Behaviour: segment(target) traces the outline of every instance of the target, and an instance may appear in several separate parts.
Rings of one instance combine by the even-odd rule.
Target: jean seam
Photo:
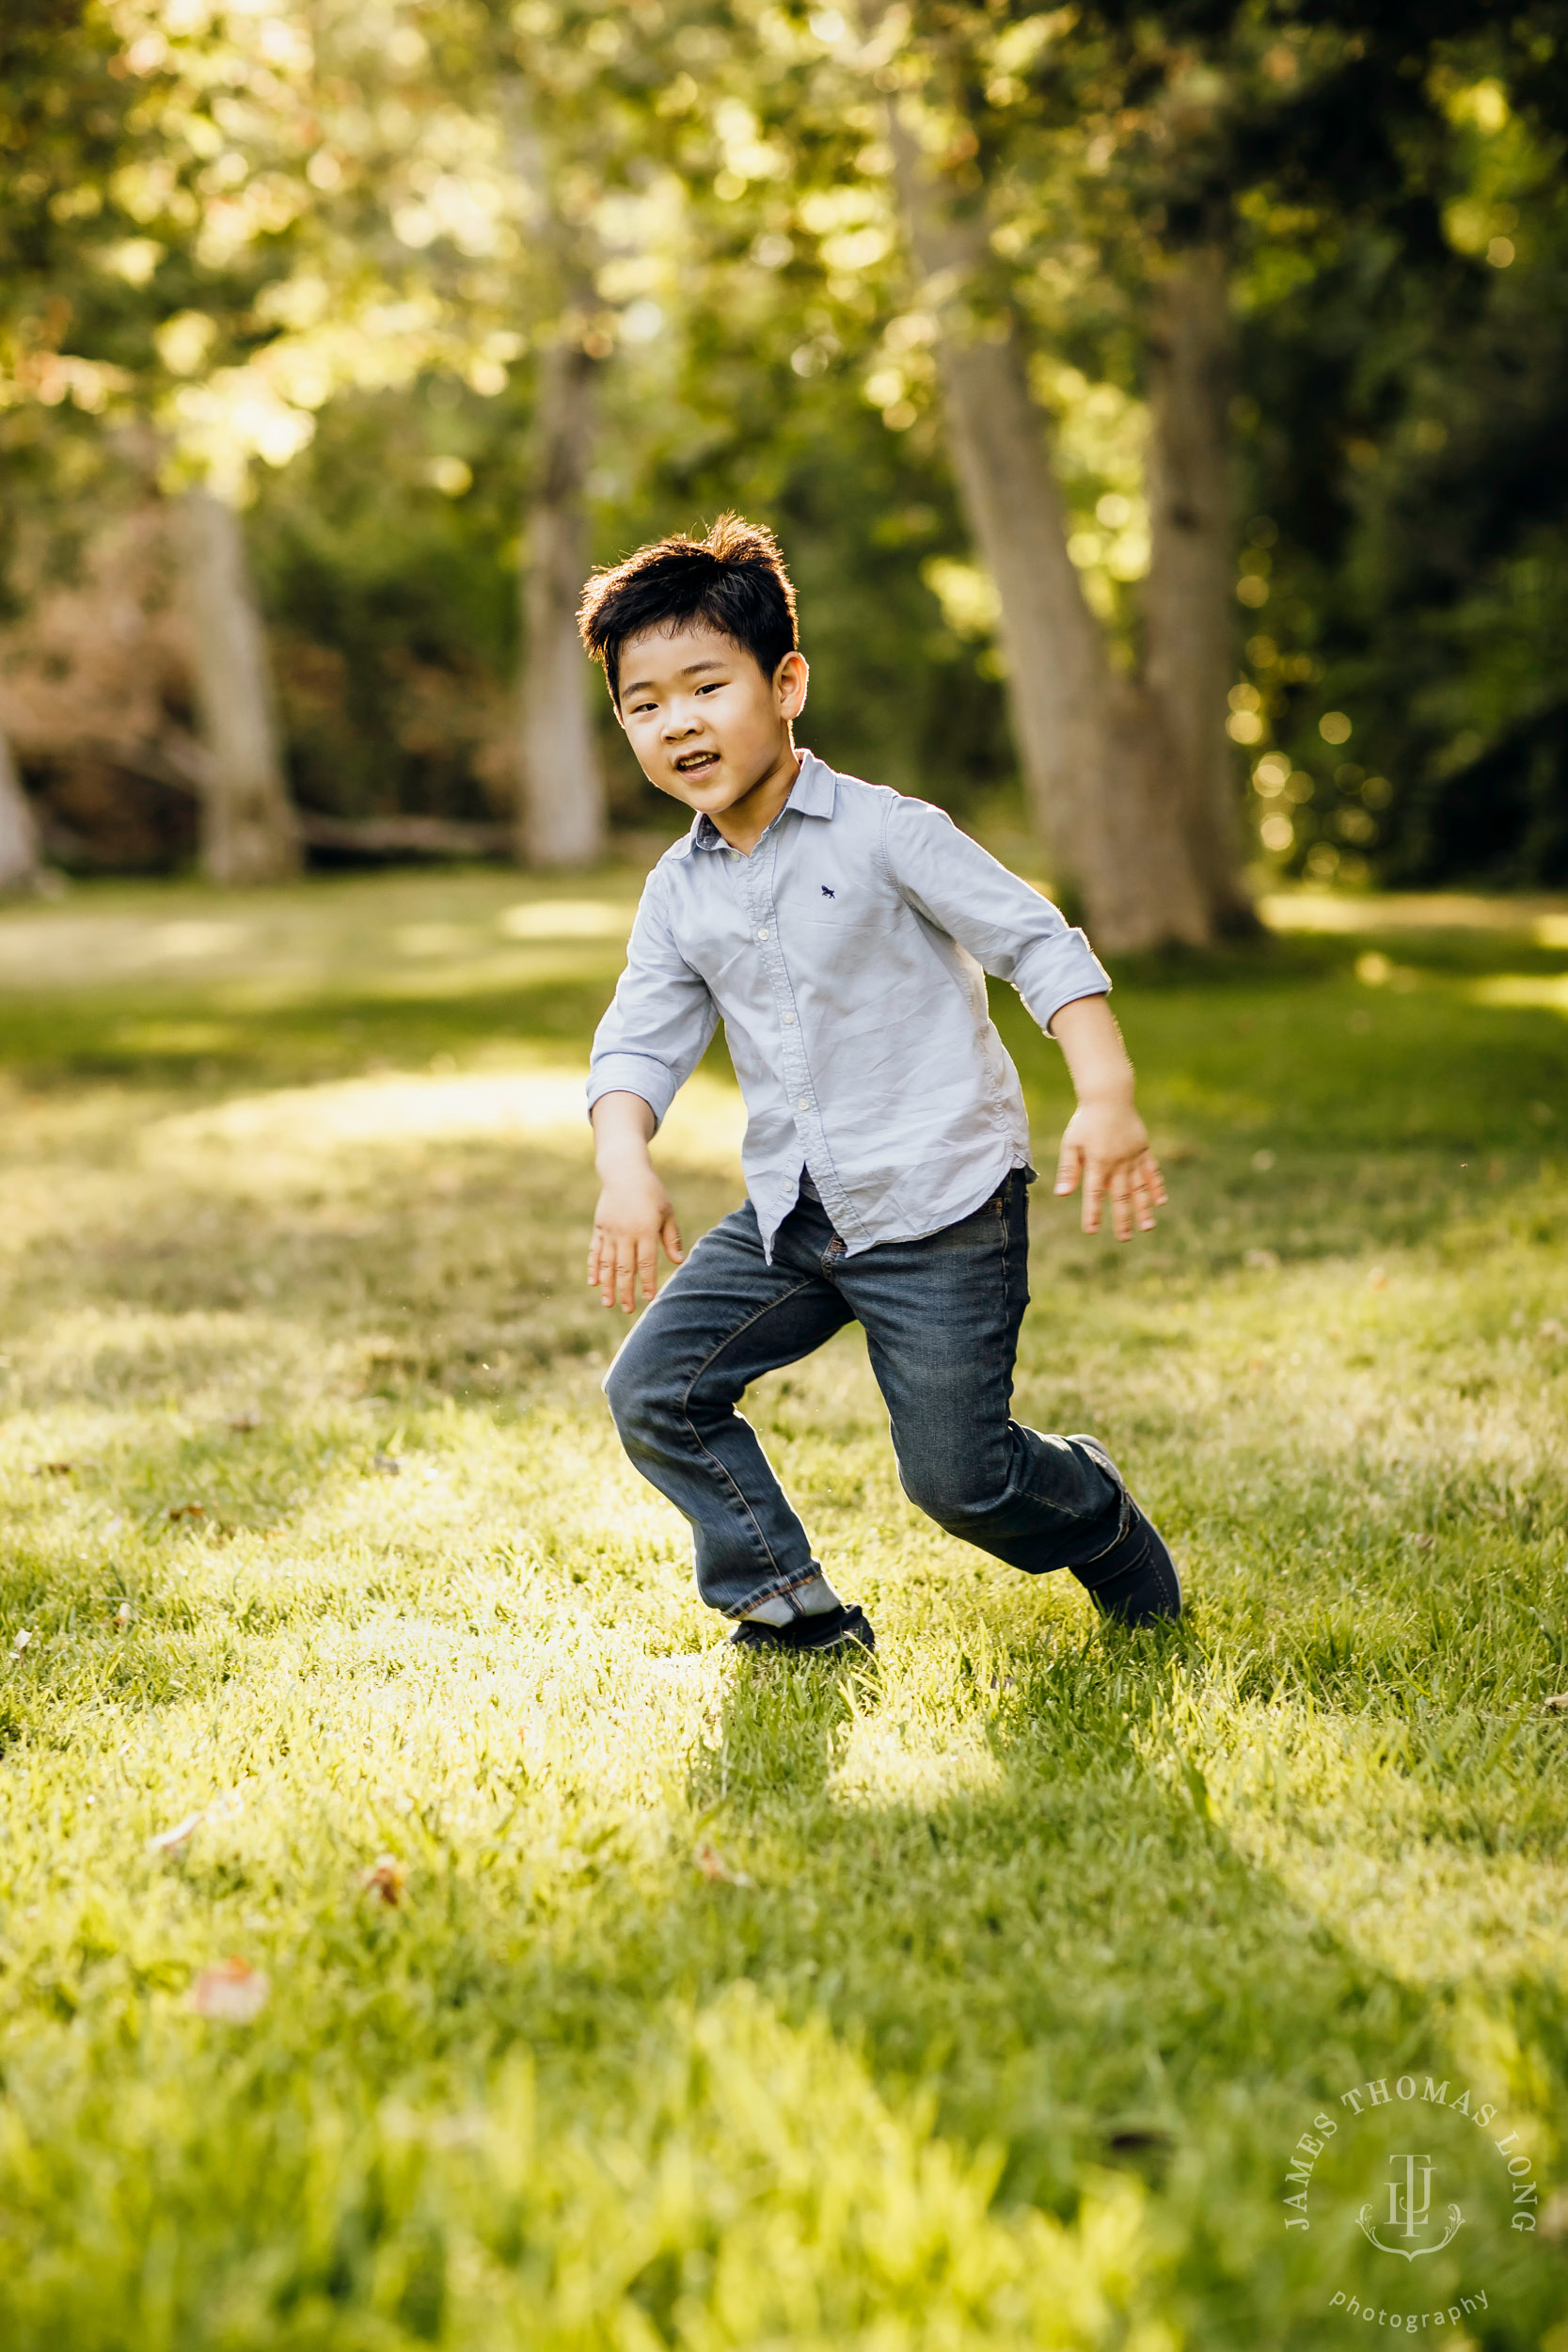
[[[691,1391],[705,1373],[734,1340],[812,1285],[808,1279],[744,1318],[716,1344],[705,1359],[695,1369],[681,1394],[678,1410],[699,1456],[716,1471],[721,1482],[733,1493],[774,1576],[783,1573],[752,1508],[733,1474],[702,1440],[689,1409]],[[776,1588],[781,1597],[808,1580],[802,1578]],[[755,1599],[774,1597],[774,1592],[756,1595]]]
[[[1003,1203],[1006,1193],[1014,1182],[1016,1171],[1010,1172],[998,1198],[1002,1236],[1003,1295],[1005,1311],[1010,1316],[1010,1303],[1007,1292],[1008,1251],[1010,1241],[1010,1230],[1006,1207]],[[1055,1512],[1062,1519],[1072,1520],[1076,1516],[1059,1502],[1037,1491],[1026,1469],[1020,1489],[1022,1497],[1041,1507]],[[1009,1397],[1008,1419],[1013,1420]],[[1021,1333],[1022,1315],[1022,1310],[1019,1324]],[[1065,1528],[1061,1531],[1064,1535],[1071,1532]]]
[[[1010,1321],[1011,1311],[1007,1279],[1010,1263],[1009,1252],[1011,1237],[1006,1200],[1006,1196],[1014,1181],[1014,1172],[1010,1171],[998,1197],[1002,1241],[1003,1292],[1005,1313]],[[1070,1517],[1059,1502],[1037,1491],[1027,1468],[1021,1485],[1021,1494],[1027,1500],[1062,1517]],[[1016,1366],[1017,1339],[1021,1334],[1024,1309],[1021,1310],[1015,1340],[1015,1370]],[[1007,1418],[1010,1423],[1014,1422],[1011,1392],[1007,1401]]]
[[[995,1211],[1000,1240],[999,1261],[1000,1264],[1002,1314],[1001,1327],[1005,1331],[1011,1320],[1009,1279],[1010,1262],[1009,1255],[1010,1236],[1006,1201],[1007,1186],[1006,1182],[1001,1190],[975,1214],[982,1214],[988,1209]],[[1011,1383],[1009,1379],[1009,1393],[1005,1402],[1004,1419],[1007,1426],[1012,1426],[1011,1397]],[[1025,1483],[1024,1493],[1029,1492]]]
[[[1054,1511],[1064,1520],[1082,1524],[1080,1518],[1058,1501],[1041,1494],[1036,1489],[1031,1477],[1026,1473],[1022,1486],[1022,1493],[1033,1502]],[[1130,1501],[1124,1484],[1120,1491],[1117,1534],[1109,1549],[1121,1540],[1126,1529],[1129,1515],[1128,1506]],[[1006,1270],[1010,1230],[1005,1209],[1003,1214],[1004,1266]],[[1002,1192],[1004,1197],[1020,1181],[1020,1169],[1010,1170]],[[1071,1528],[1064,1525],[1060,1533],[1063,1539],[1070,1535]],[[1028,1304],[1027,1299],[1020,1316],[1020,1327]]]

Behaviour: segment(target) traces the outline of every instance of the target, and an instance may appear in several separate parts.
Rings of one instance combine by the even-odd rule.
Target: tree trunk
[[[225,885],[260,884],[296,874],[301,861],[298,828],[282,772],[266,644],[253,594],[239,516],[230,504],[205,489],[186,492],[175,501],[175,529],[193,651],[195,698],[200,737],[207,755],[201,798],[201,863],[208,879]]]
[[[576,615],[589,562],[584,489],[593,433],[592,379],[594,363],[575,340],[561,339],[541,358],[536,422],[537,458],[520,585],[524,641],[518,719],[519,782],[518,852],[526,865],[559,867],[590,865],[606,850],[606,796],[593,718],[593,677],[578,638]]]
[[[0,729],[0,893],[28,892],[36,886],[40,866],[40,843],[37,824],[21,782],[7,735]]]
[[[1230,329],[1225,261],[1216,247],[1194,248],[1176,257],[1158,283],[1150,351],[1150,427],[1147,469],[1152,558],[1144,598],[1147,688],[1161,710],[1173,758],[1190,850],[1213,929],[1229,933],[1256,928],[1257,919],[1242,876],[1241,829],[1232,753],[1224,723],[1233,660],[1234,562],[1227,431]]]
[[[1047,421],[1030,394],[1016,321],[1004,310],[998,332],[977,325],[961,297],[988,255],[984,217],[959,222],[933,185],[932,167],[893,109],[890,127],[908,232],[941,328],[938,357],[951,453],[973,537],[998,590],[1012,725],[1031,806],[1058,875],[1078,887],[1094,938],[1113,952],[1208,940],[1209,912],[1188,850],[1160,712],[1135,683],[1118,676],[1067,550],[1067,508],[1051,465]]]

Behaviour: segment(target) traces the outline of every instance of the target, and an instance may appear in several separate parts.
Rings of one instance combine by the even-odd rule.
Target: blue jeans
[[[900,1481],[910,1499],[945,1530],[1028,1574],[1091,1564],[1127,1531],[1131,1507],[1120,1474],[1095,1440],[1037,1434],[1009,1416],[1018,1332],[1027,1301],[1027,1172],[1016,1170],[985,1206],[953,1226],[915,1241],[885,1243],[849,1258],[820,1203],[802,1198],[779,1230],[769,1265],[749,1200],[702,1238],[630,1333],[603,1383],[625,1449],[641,1472],[683,1513],[694,1529],[696,1581],[703,1600],[732,1618],[803,1584],[818,1570],[804,1529],[736,1404],[752,1381],[807,1356],[852,1320],[864,1327],[872,1370],[888,1408]]]

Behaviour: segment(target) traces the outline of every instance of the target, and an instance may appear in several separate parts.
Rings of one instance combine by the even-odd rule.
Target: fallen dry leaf
[[[15,1651],[19,1654],[34,1643],[35,1637],[31,1629],[24,1629],[18,1631],[15,1637],[13,1646]]]
[[[129,1600],[122,1600],[115,1613],[114,1623],[122,1629],[133,1622],[135,1612]]]
[[[270,1993],[270,1979],[240,1956],[232,1956],[200,1973],[192,1987],[187,2001],[191,2010],[203,2017],[236,2024],[252,2023],[265,2006]]]
[[[378,1900],[387,1907],[398,1907],[406,1884],[406,1867],[401,1860],[389,1854],[382,1854],[363,1874],[361,1884],[364,1895]]]
[[[1413,1548],[1424,1551],[1433,1549],[1436,1542],[1435,1535],[1429,1532],[1413,1534],[1406,1538]]]
[[[694,1856],[695,1865],[702,1876],[710,1883],[727,1883],[745,1888],[751,1887],[753,1883],[749,1875],[733,1867],[711,1842],[705,1842],[697,1847]]]
[[[164,1853],[176,1851],[184,1845],[206,1818],[206,1808],[201,1808],[149,1841],[149,1851]]]
[[[35,1466],[30,1473],[35,1477],[51,1476],[62,1476],[73,1473],[77,1466],[73,1462],[67,1460],[42,1462]]]
[[[232,1820],[243,1811],[250,1781],[246,1780],[216,1797],[172,1827],[149,1841],[149,1851],[165,1853],[178,1851],[203,1823]]]
[[[170,1507],[166,1514],[167,1520],[174,1522],[195,1518],[201,1518],[207,1516],[205,1507],[198,1502],[188,1502]]]
[[[1544,1711],[1568,1715],[1568,1692],[1563,1692],[1547,1698],[1544,1703]]]

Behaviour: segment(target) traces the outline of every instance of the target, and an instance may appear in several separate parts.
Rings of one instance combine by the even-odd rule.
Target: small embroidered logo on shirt
[[[821,891],[821,895],[829,898],[833,898],[835,895],[834,890],[828,885],[824,884],[819,886]]]

